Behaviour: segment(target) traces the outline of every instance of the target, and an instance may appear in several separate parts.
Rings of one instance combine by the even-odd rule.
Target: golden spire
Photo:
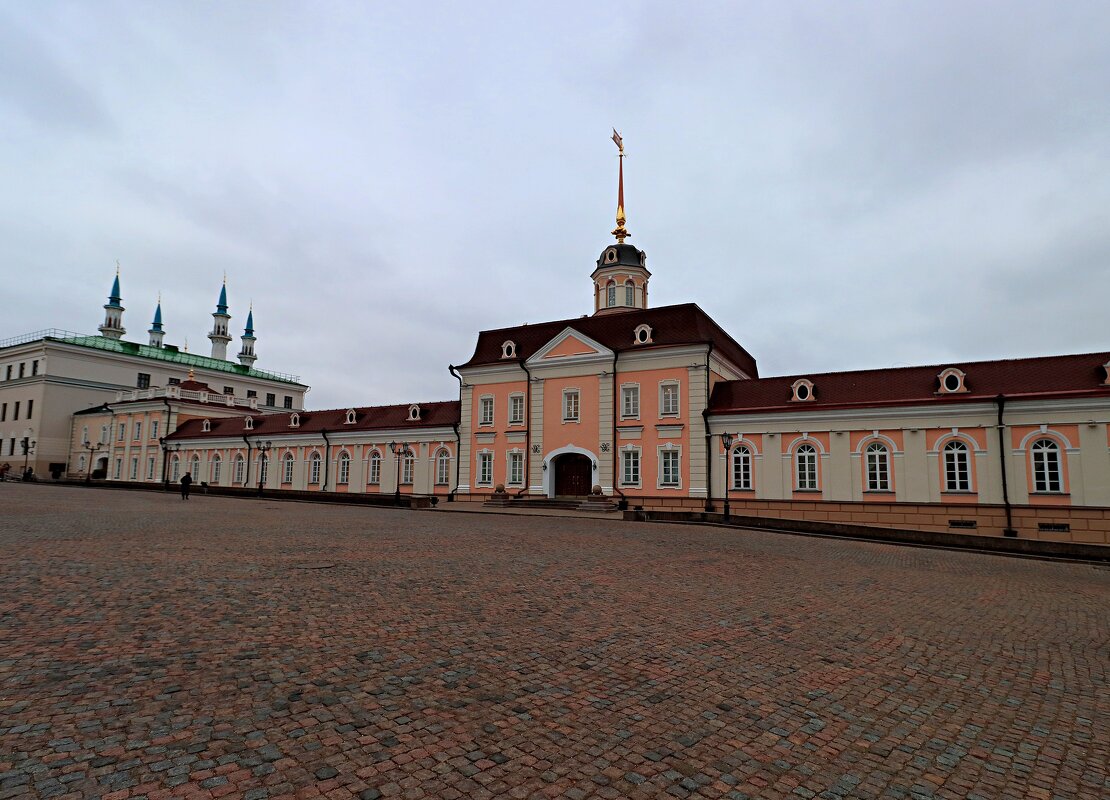
[[[115,263],[116,263],[116,267],[117,269],[116,274],[118,278],[120,274],[120,263],[118,259],[117,259]]]
[[[196,380],[195,379],[195,373],[194,368],[190,367],[187,380],[192,381]]]
[[[630,235],[625,227],[626,219],[624,209],[623,166],[623,159],[625,155],[623,148],[623,140],[619,133],[614,129],[612,139],[618,147],[620,163],[619,172],[618,195],[618,202],[616,214],[616,221],[617,227],[611,232],[617,239],[618,243],[623,243]]]

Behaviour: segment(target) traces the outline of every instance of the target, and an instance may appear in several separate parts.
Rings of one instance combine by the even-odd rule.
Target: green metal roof
[[[104,351],[113,352],[177,364],[186,367],[191,367],[234,374],[242,376],[303,386],[300,382],[300,376],[254,369],[241,364],[180,351],[175,345],[166,345],[161,348],[98,336],[73,334],[64,336],[44,335],[42,339],[80,346]]]

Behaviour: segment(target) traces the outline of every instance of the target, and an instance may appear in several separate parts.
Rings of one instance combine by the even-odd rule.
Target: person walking
[[[186,472],[180,480],[182,500],[189,500],[190,486],[193,481],[190,472]]]

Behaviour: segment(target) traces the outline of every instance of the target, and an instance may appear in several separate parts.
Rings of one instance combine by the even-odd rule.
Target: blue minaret
[[[250,368],[257,359],[254,349],[254,345],[256,338],[254,334],[253,311],[253,306],[250,307],[243,336],[241,338],[242,344],[242,348],[238,356],[240,363]]]
[[[98,328],[103,337],[120,340],[126,331],[122,325],[122,315],[124,308],[121,304],[121,297],[119,277],[119,266],[117,261],[117,270],[109,298],[109,302],[103,306],[105,310],[105,322]]]
[[[226,292],[226,276],[218,300],[216,310],[212,315],[214,319],[213,330],[208,336],[212,343],[211,357],[220,360],[226,360],[227,346],[231,339],[229,332],[229,322],[231,318],[227,312],[228,306]]]
[[[152,347],[162,348],[164,333],[162,319],[162,315],[159,295],[158,303],[156,309],[152,325],[148,332],[150,336],[149,345]]]

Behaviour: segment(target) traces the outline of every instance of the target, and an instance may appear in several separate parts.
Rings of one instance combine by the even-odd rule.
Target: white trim
[[[682,446],[669,442],[656,448],[657,454],[656,489],[679,490],[684,489],[683,476],[683,469]],[[677,451],[678,456],[677,467],[677,483],[673,484],[663,484],[663,453],[673,453]]]
[[[561,419],[562,423],[573,423],[577,424],[581,422],[581,392],[580,387],[570,386],[562,388],[561,397]],[[572,392],[576,398],[576,415],[573,417],[568,416],[567,398]]]
[[[1077,450],[1066,436],[1052,428],[1042,425],[1036,430],[1032,431],[1024,436],[1018,447],[1018,451],[1026,451],[1031,440],[1038,438],[1046,437],[1050,438],[1055,437],[1059,440],[1057,443],[1059,447],[1062,443],[1061,450],[1072,452]]]
[[[663,419],[682,418],[683,412],[682,384],[680,379],[676,378],[668,378],[660,381],[658,387],[658,418]],[[677,411],[673,413],[664,412],[664,387],[675,386],[677,390]]]
[[[542,493],[551,498],[555,498],[554,473],[553,459],[557,456],[570,453],[574,453],[584,455],[590,458],[592,467],[591,472],[591,491],[593,486],[599,484],[598,474],[599,476],[600,463],[596,454],[589,450],[571,444],[549,452],[544,456],[541,463],[542,477]]]
[[[479,396],[477,406],[478,416],[478,427],[491,427],[495,425],[496,411],[496,407],[494,395],[490,394],[484,394]],[[488,422],[484,421],[483,406],[488,399],[489,405],[490,413]]]
[[[892,456],[900,451],[893,439],[883,434],[873,431],[869,434],[860,440],[853,453],[855,455],[861,455],[864,451],[865,446],[874,441],[880,441],[888,446],[889,451]]]
[[[617,449],[620,456],[618,466],[619,474],[617,477],[617,483],[620,488],[642,488],[643,484],[643,467],[644,463],[643,454],[643,447],[629,444]],[[637,466],[637,470],[638,480],[634,482],[629,482],[625,480],[625,465],[624,456],[628,453],[636,453],[638,457]]]
[[[523,488],[527,480],[527,476],[524,473],[524,465],[525,461],[524,454],[524,450],[520,448],[514,448],[505,452],[506,460],[506,479],[505,483],[506,487]],[[520,456],[521,477],[519,481],[513,481],[511,468],[513,456]]]
[[[525,392],[513,392],[508,395],[508,415],[509,413],[508,425],[525,425],[526,418],[525,397]],[[521,415],[518,420],[514,420],[513,415],[513,400],[519,398],[520,401]]]
[[[619,402],[619,420],[639,420],[641,417],[641,404],[640,385],[638,382],[620,383]],[[625,414],[625,391],[635,389],[635,414]]]
[[[806,378],[802,378],[795,381],[791,386],[792,396],[790,402],[808,403],[816,401],[814,382]],[[806,391],[807,397],[802,397],[798,394],[803,387]]]
[[[815,444],[818,455],[826,455],[826,452],[820,440],[814,438],[803,432],[801,435],[792,440],[785,449],[785,453],[793,459],[793,454],[796,447],[804,443]]]
[[[576,330],[572,327],[568,326],[528,359],[526,363],[529,367],[540,364],[549,365],[575,364],[599,360],[611,360],[614,354],[611,350],[595,340]],[[548,354],[559,346],[562,342],[572,337],[593,349],[597,352],[557,357],[545,360]]]

